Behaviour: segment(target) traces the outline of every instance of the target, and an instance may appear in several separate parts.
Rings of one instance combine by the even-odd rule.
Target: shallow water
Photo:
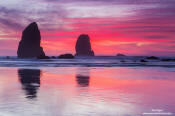
[[[160,59],[156,60],[149,60],[145,58],[147,57],[141,56],[130,56],[124,57],[106,56],[97,56],[95,57],[77,57],[74,59],[47,59],[43,60],[35,59],[18,59],[14,57],[9,59],[7,59],[4,57],[0,57],[0,67],[151,67],[171,67],[175,68],[175,61],[162,61],[161,59],[167,58],[174,59],[175,59],[174,57],[160,57]],[[143,60],[143,59],[147,61],[148,62],[142,62],[139,60]]]
[[[161,110],[160,113],[168,113],[173,116],[175,112],[175,92],[174,94],[175,86],[175,68],[155,67],[12,67],[0,67],[0,116],[140,116],[144,115],[143,113],[157,112],[156,110]]]

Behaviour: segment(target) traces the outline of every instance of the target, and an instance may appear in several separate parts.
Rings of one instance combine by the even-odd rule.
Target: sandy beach
[[[145,115],[142,113],[155,113],[154,109],[158,109],[165,113],[174,113],[175,102],[174,101],[175,93],[173,92],[175,88],[175,77],[174,79],[175,72],[175,68],[155,67],[36,67],[12,67],[14,68],[6,67],[0,67],[0,85],[1,83],[0,92],[0,114],[3,116],[33,116],[37,115],[48,116],[88,116],[92,115],[99,116],[138,116]]]

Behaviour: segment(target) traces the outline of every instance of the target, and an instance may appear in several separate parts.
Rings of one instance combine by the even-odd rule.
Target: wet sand
[[[0,70],[0,115],[5,116],[66,116],[135,116],[140,116],[144,113],[157,112],[153,110],[156,109],[163,110],[160,112],[170,113],[174,114],[175,108],[175,92],[174,94],[175,86],[175,68],[151,67],[37,67],[39,68],[31,67],[21,67],[15,68],[5,67],[1,67]]]

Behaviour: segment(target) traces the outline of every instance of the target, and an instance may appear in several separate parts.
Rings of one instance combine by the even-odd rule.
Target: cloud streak
[[[43,40],[42,43],[47,54],[51,55],[55,55],[69,51],[74,53],[74,46],[76,39],[80,34],[85,33],[89,34],[93,45],[97,55],[111,55],[116,52],[121,52],[126,53],[131,55],[133,54],[137,55],[142,54],[151,54],[157,52],[158,55],[167,55],[169,52],[170,56],[175,49],[175,48],[170,46],[174,46],[173,40],[175,39],[175,22],[174,24],[175,16],[175,0],[106,0],[37,0],[32,0],[28,1],[22,0],[8,0],[4,1],[0,1],[0,41],[8,41],[1,44],[0,55],[12,54],[16,54],[17,44],[20,38],[22,30],[30,23],[34,21],[38,23],[40,28]],[[7,51],[9,52],[4,52],[8,43],[11,44],[15,44],[13,49]],[[64,49],[66,50],[59,49],[68,44],[70,45]],[[105,51],[100,50],[99,48],[105,48]],[[11,43],[10,41],[16,41]],[[154,45],[155,47],[151,47]]]

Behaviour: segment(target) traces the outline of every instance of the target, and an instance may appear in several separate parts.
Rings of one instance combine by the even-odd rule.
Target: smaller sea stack
[[[36,22],[31,23],[29,26],[26,27],[22,33],[22,38],[20,42],[19,43],[18,50],[17,52],[18,58],[36,58],[42,56],[43,56],[44,58],[45,54],[42,47],[40,46],[41,40],[40,30],[38,28],[38,24],[37,26]]]
[[[74,59],[74,56],[71,54],[63,54],[57,57],[60,59]]]
[[[74,55],[79,56],[94,56],[94,52],[91,48],[91,45],[89,36],[85,34],[83,34],[79,36],[77,41],[76,44],[75,48],[76,50],[76,54]]]

